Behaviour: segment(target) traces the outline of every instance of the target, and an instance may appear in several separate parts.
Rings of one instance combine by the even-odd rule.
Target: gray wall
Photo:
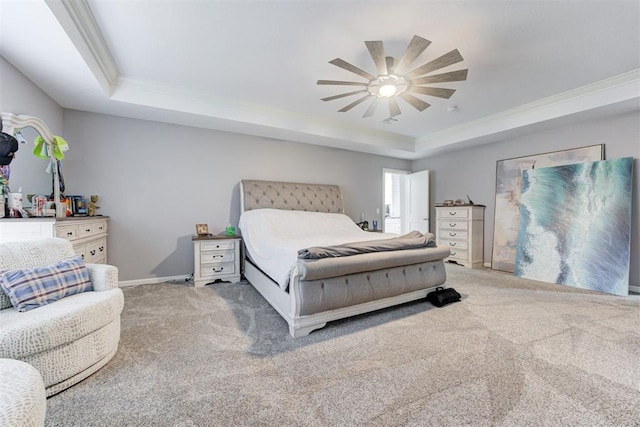
[[[109,216],[109,262],[119,267],[121,280],[128,280],[189,274],[193,269],[191,237],[197,223],[207,223],[212,233],[222,232],[229,222],[237,227],[240,211],[238,182],[243,178],[339,184],[343,188],[346,213],[356,221],[364,210],[369,220],[375,219],[375,210],[382,206],[382,167],[409,170],[412,162],[349,151],[222,132],[84,112],[64,110],[64,135],[72,146],[64,167],[68,194],[99,195],[99,213]]]
[[[432,203],[449,199],[466,199],[467,193],[476,204],[486,204],[484,234],[484,262],[490,262],[492,251],[496,161],[506,159],[597,144],[605,144],[605,160],[624,157],[634,157],[634,177],[630,284],[640,286],[640,211],[639,207],[640,195],[640,113],[634,112],[609,118],[590,121],[529,134],[516,138],[414,161],[412,171],[430,169]],[[435,219],[435,212],[430,216]]]
[[[45,122],[54,135],[62,135],[63,110],[59,105],[2,57],[0,55],[0,112],[12,113],[17,115],[24,114],[40,118]],[[11,173],[9,185],[12,191],[17,191],[21,186],[25,195],[29,193],[36,194],[50,194],[52,191],[51,176],[44,171],[49,162],[38,158],[32,154],[34,137],[38,135],[33,129],[29,128],[22,132],[29,143],[20,146],[15,158],[10,165]]]

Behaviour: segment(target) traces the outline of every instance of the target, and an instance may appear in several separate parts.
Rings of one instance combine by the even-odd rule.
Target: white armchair
[[[86,264],[93,287],[93,291],[84,292],[62,298],[52,303],[24,312],[19,312],[0,288],[0,358],[16,359],[29,363],[39,371],[44,381],[47,397],[57,393],[88,377],[107,363],[116,353],[120,336],[120,317],[124,301],[122,292],[118,287],[118,273],[116,267],[102,264]],[[51,265],[74,256],[72,244],[65,239],[54,238],[35,241],[0,243],[0,271],[12,269],[26,269]]]

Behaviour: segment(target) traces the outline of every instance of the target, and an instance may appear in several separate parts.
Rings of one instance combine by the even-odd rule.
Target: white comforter
[[[349,217],[343,214],[280,210],[276,209],[258,209],[245,212],[240,216],[239,227],[248,253],[257,266],[279,284],[282,289],[287,289],[291,270],[298,260],[298,250],[305,249],[312,246],[330,246],[353,242],[382,239],[397,236],[393,234],[372,233],[361,230]]]

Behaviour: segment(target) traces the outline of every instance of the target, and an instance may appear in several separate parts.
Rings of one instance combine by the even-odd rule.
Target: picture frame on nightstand
[[[208,224],[196,224],[196,234],[199,236],[205,236],[209,235],[209,233]]]

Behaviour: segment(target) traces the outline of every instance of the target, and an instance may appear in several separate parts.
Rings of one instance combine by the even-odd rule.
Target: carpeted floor
[[[472,270],[448,264],[448,283],[463,294],[463,301],[439,309],[421,301],[331,323],[306,337],[294,340],[289,335],[286,323],[249,284],[216,284],[196,289],[183,284],[151,284],[124,289],[125,297],[120,348],[113,360],[93,376],[48,400],[47,426],[347,426],[358,425],[381,426],[640,426],[640,296],[625,298],[574,290],[570,288],[524,280],[490,270]]]

